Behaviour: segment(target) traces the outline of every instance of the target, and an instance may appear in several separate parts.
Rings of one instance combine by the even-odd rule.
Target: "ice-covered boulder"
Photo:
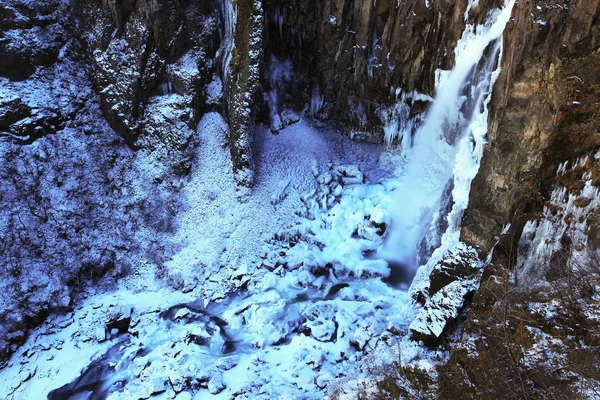
[[[465,298],[478,289],[483,265],[475,249],[461,242],[460,242],[449,248],[440,256],[434,255],[428,264],[421,268],[420,275],[425,271],[429,271],[428,277],[420,280],[416,280],[417,284],[410,290],[413,303],[423,305],[417,316],[410,326],[410,330],[414,339],[423,341],[429,344],[436,344],[438,340],[445,330],[447,325],[456,318],[465,304]]]

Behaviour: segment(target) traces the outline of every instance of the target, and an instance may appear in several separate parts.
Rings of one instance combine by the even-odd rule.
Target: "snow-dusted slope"
[[[79,392],[112,399],[147,398],[153,393],[169,397],[224,397],[269,398],[285,396],[292,398],[322,398],[328,391],[348,389],[339,382],[356,380],[376,363],[391,363],[397,341],[411,315],[406,293],[388,285],[380,279],[390,274],[385,261],[365,258],[381,244],[388,220],[387,208],[394,186],[377,162],[383,147],[359,145],[336,133],[302,120],[274,136],[266,129],[259,131],[257,186],[253,194],[238,200],[225,143],[227,128],[219,114],[209,112],[198,125],[199,151],[194,170],[183,192],[188,209],[178,216],[179,233],[173,240],[182,247],[163,267],[173,288],[157,288],[152,276],[133,276],[121,282],[117,291],[92,296],[69,315],[54,317],[33,332],[28,342],[0,374],[7,383],[2,389],[2,398],[39,398],[58,388],[49,398],[64,398]],[[115,321],[126,321],[126,329]]]

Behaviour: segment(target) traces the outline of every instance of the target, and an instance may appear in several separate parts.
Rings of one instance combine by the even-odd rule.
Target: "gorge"
[[[1,399],[394,398],[598,398],[600,388],[600,3],[593,0],[206,0],[6,0],[0,3],[0,352]]]

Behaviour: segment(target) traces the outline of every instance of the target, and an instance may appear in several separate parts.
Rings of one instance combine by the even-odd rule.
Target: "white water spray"
[[[452,195],[455,204],[448,218],[447,231],[454,236],[458,230],[462,213],[466,205],[471,182],[479,167],[484,138],[487,131],[487,104],[492,85],[500,70],[496,68],[500,54],[502,32],[509,20],[515,0],[507,0],[504,9],[491,12],[485,25],[479,26],[467,26],[455,50],[456,65],[446,78],[440,81],[435,99],[423,124],[415,134],[413,146],[407,158],[407,164],[396,191],[397,197],[392,207],[392,223],[387,240],[380,255],[393,263],[415,268],[418,262],[418,248],[421,241],[437,220],[447,217],[439,214],[441,201],[448,184],[454,176]]]

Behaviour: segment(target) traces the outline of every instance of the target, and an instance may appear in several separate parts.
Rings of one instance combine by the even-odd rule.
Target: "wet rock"
[[[105,326],[105,335],[106,339],[113,338],[120,334],[128,333],[130,326],[131,320],[131,316],[133,309],[126,307],[120,307],[111,310],[111,314],[108,321]]]

